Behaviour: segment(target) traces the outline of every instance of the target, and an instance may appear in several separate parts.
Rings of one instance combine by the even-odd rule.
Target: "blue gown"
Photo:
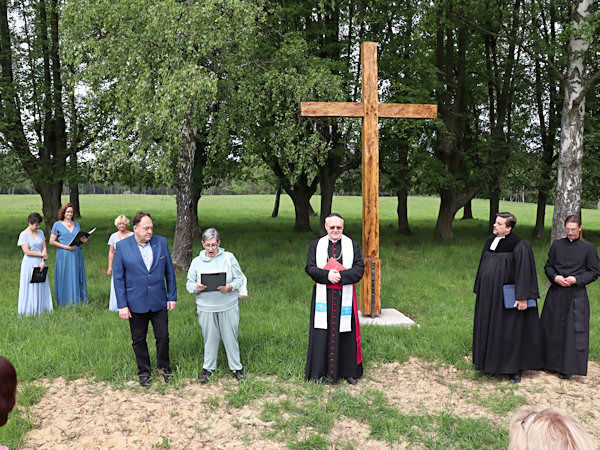
[[[30,283],[31,275],[33,267],[39,267],[41,258],[39,257],[24,255],[21,263],[20,284],[18,302],[18,315],[40,315],[47,311],[52,312],[53,308],[50,285],[47,275],[45,283]],[[42,231],[38,229],[37,234],[37,238],[33,238],[27,231],[23,231],[19,236],[17,246],[28,244],[30,250],[36,252],[42,252],[45,237]]]
[[[56,255],[54,286],[54,293],[56,301],[61,307],[69,304],[88,303],[88,298],[86,277],[83,257],[80,247],[76,247],[73,251],[57,248]],[[73,230],[69,231],[60,221],[56,221],[52,228],[51,233],[57,235],[57,241],[62,244],[68,245],[76,234],[80,231],[80,227],[79,223],[75,221]]]

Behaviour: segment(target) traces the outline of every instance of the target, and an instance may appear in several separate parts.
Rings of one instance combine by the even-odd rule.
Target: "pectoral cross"
[[[437,118],[437,105],[378,103],[377,42],[362,42],[361,47],[362,103],[344,102],[300,102],[300,115],[307,117],[362,117],[362,187],[363,209],[363,255],[365,263],[365,273],[361,282],[360,299],[360,309],[363,314],[373,317],[381,314],[381,262],[379,258],[379,169],[378,118]]]

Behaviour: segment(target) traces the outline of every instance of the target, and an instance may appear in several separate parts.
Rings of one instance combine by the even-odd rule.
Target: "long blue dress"
[[[88,298],[86,277],[83,257],[80,247],[76,247],[73,251],[57,248],[56,255],[54,286],[54,293],[56,301],[61,307],[69,304],[88,303]],[[80,224],[75,220],[73,230],[69,231],[60,221],[56,221],[52,228],[51,233],[57,235],[57,241],[62,244],[68,245],[76,234],[80,231]]]
[[[24,255],[22,260],[20,276],[20,284],[18,302],[18,315],[40,315],[47,311],[52,312],[53,308],[50,285],[47,275],[45,283],[30,283],[32,271],[33,267],[40,267],[41,257]],[[20,246],[28,244],[30,250],[34,252],[42,252],[45,238],[42,231],[38,229],[36,238],[32,237],[26,230],[20,233],[17,245]]]

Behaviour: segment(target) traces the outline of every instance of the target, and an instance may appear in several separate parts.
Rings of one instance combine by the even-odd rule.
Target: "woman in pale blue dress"
[[[72,203],[66,203],[61,206],[58,215],[59,221],[55,222],[52,228],[49,243],[57,248],[56,257],[54,283],[54,294],[57,302],[61,307],[70,304],[87,303],[88,299],[87,286],[84,262],[81,250],[79,246],[67,246],[81,229],[79,223],[73,220],[74,210]],[[84,243],[89,239],[81,237],[81,242]]]
[[[17,245],[22,248],[24,255],[22,260],[20,276],[20,284],[18,302],[18,313],[20,316],[35,315],[40,315],[47,311],[52,312],[53,308],[50,286],[47,276],[45,281],[41,283],[30,283],[32,271],[34,267],[39,267],[43,269],[48,258],[44,234],[40,229],[40,225],[43,219],[39,213],[33,213],[28,216],[28,228],[20,233]]]
[[[111,276],[111,284],[109,306],[109,311],[118,311],[116,295],[115,296],[114,284],[112,276],[113,263],[116,245],[119,241],[132,235],[132,231],[126,230],[130,222],[128,218],[124,215],[119,215],[114,222],[118,230],[110,236],[108,243],[109,247],[108,262],[107,275]]]

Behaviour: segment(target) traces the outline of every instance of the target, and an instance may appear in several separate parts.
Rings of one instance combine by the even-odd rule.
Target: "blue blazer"
[[[140,313],[153,312],[165,309],[167,301],[177,301],[177,294],[175,273],[167,243],[166,238],[162,236],[153,235],[148,244],[152,246],[153,261],[149,272],[146,268],[135,237],[132,235],[116,244],[113,266],[113,279],[118,308],[129,307],[131,312]]]

